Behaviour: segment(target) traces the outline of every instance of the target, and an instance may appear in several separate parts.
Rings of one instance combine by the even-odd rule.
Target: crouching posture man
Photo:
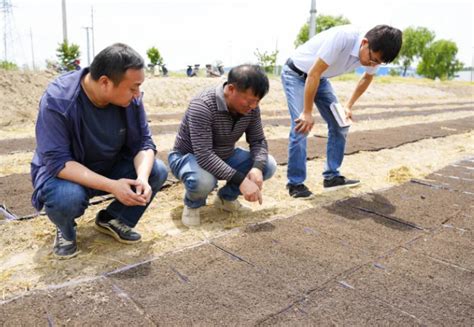
[[[36,127],[37,146],[31,166],[31,171],[34,188],[32,203],[38,211],[44,206],[48,217],[57,227],[53,253],[60,258],[74,257],[78,252],[76,241],[76,226],[75,219],[83,215],[91,197],[108,193],[114,194],[115,199],[105,210],[101,210],[96,216],[95,227],[101,232],[110,235],[120,242],[129,244],[138,242],[141,236],[133,229],[168,176],[164,163],[155,159],[156,148],[152,140],[141,98],[140,86],[144,80],[144,61],[136,51],[124,44],[114,44],[101,51],[95,58],[90,67],[60,76],[49,85],[41,100]]]
[[[229,73],[227,82],[214,88],[206,90],[192,100],[181,123],[174,147],[168,158],[172,173],[183,182],[186,190],[182,218],[183,225],[196,226],[200,224],[200,207],[204,206],[209,193],[216,187],[218,180],[227,180],[226,185],[220,189],[214,203],[216,207],[230,212],[250,210],[236,199],[242,194],[247,201],[262,203],[262,193],[263,181],[272,177],[276,169],[276,163],[273,157],[269,155],[260,115],[259,102],[269,90],[268,78],[260,67],[252,65],[242,65],[232,69]],[[234,147],[245,132],[250,151]]]

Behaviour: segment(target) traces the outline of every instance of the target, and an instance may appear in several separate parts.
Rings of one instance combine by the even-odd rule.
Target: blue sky
[[[91,25],[91,6],[94,10],[95,36],[95,53],[115,42],[123,42],[129,44],[146,57],[146,50],[154,45],[159,49],[170,69],[183,69],[188,64],[204,64],[222,60],[227,67],[244,62],[256,62],[255,49],[272,52],[277,47],[279,51],[278,63],[283,63],[293,50],[293,43],[300,28],[308,19],[311,0],[200,0],[128,0],[67,0],[68,40],[80,45],[82,52],[82,64],[87,65],[86,27]],[[473,1],[461,0],[401,0],[397,1],[387,0],[370,1],[366,0],[316,0],[318,14],[344,15],[353,23],[368,30],[375,25],[384,23],[403,29],[409,26],[423,26],[435,31],[437,39],[448,39],[457,43],[459,49],[458,58],[468,66],[473,65]],[[61,0],[11,0],[12,14],[8,21],[8,58],[20,65],[32,65],[30,28],[32,32],[34,54],[36,66],[44,66],[45,59],[55,59],[55,50],[62,37]],[[3,40],[3,16],[0,28]],[[4,58],[3,41],[0,54]]]

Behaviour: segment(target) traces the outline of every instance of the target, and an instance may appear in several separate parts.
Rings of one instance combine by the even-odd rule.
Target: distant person
[[[306,198],[312,196],[312,192],[303,184],[307,177],[306,170],[306,158],[307,136],[314,124],[312,113],[314,103],[328,126],[328,136],[326,162],[323,174],[324,179],[323,186],[326,191],[336,190],[340,188],[357,186],[361,181],[348,179],[340,174],[339,169],[342,164],[347,136],[350,127],[340,127],[331,112],[330,105],[339,102],[328,79],[349,72],[360,66],[364,66],[366,70],[345,106],[346,118],[352,120],[352,108],[357,99],[362,95],[370,84],[379,65],[392,62],[399,53],[402,43],[402,31],[386,25],[379,25],[364,34],[351,25],[345,25],[332,28],[318,34],[296,49],[283,67],[281,78],[286,97],[291,118],[291,129],[289,137],[289,154],[287,174],[288,182],[287,186],[290,196],[297,198]]]
[[[217,69],[219,73],[220,76],[224,75],[225,71],[224,73],[224,65],[222,63],[218,63],[217,65]]]
[[[191,65],[188,65],[188,68],[186,69],[186,73],[188,77],[192,77],[193,70]]]
[[[192,77],[198,76],[199,72],[200,64],[195,64],[191,74]]]
[[[168,69],[167,69],[165,64],[162,64],[161,67],[162,72],[162,76],[167,77],[168,75]]]
[[[73,63],[74,69],[75,70],[80,70],[81,68],[80,64],[80,60],[79,59],[75,59]]]
[[[49,218],[56,226],[56,235],[52,254],[60,258],[70,258],[78,253],[76,238],[76,218],[81,217],[88,206],[90,197],[111,193],[116,199],[104,210],[98,211],[94,225],[100,232],[110,235],[120,242],[130,244],[140,241],[141,236],[133,229],[166,179],[167,171],[163,162],[155,159],[156,148],[149,129],[141,96],[140,87],[144,80],[144,61],[136,51],[124,44],[114,44],[101,51],[94,59],[90,67],[60,76],[49,85],[41,99],[36,127],[36,138],[37,146],[31,166],[31,172],[34,189],[31,202],[38,211],[44,207]]]
[[[168,158],[172,173],[183,182],[186,192],[184,198],[184,209],[182,215],[183,225],[196,226],[200,224],[200,208],[205,205],[208,195],[217,185],[218,179],[227,181],[226,185],[219,190],[214,202],[215,207],[231,212],[241,212],[251,210],[237,201],[240,194],[248,201],[262,203],[263,181],[272,177],[276,169],[276,163],[273,157],[268,154],[267,142],[263,131],[260,113],[259,103],[269,90],[268,78],[260,67],[252,65],[240,65],[231,70],[225,83],[204,91],[191,101],[181,123],[174,147]],[[250,151],[234,146],[245,132]]]
[[[206,64],[206,77],[220,77],[221,75],[217,69],[218,68],[214,67],[210,64]]]

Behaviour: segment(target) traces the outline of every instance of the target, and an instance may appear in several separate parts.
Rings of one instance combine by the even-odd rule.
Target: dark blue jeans
[[[288,105],[289,111],[291,118],[291,129],[289,137],[288,156],[288,167],[287,171],[288,183],[296,185],[304,183],[307,176],[306,166],[307,152],[307,134],[297,133],[294,128],[295,124],[294,120],[303,112],[304,99],[305,79],[294,72],[285,64],[282,70],[281,78]],[[324,179],[330,179],[340,175],[339,169],[343,162],[346,140],[349,131],[349,127],[340,127],[334,117],[330,109],[330,104],[338,101],[334,91],[328,79],[321,78],[315,101],[316,106],[320,114],[327,124],[328,132],[328,137],[326,153],[326,161],[323,173]]]
[[[95,196],[107,194],[106,192],[91,189],[70,181],[59,178],[50,178],[44,185],[40,191],[41,200],[44,202],[46,213],[51,221],[60,229],[66,239],[71,240],[76,239],[75,224],[75,219],[83,215],[89,204],[89,199]],[[125,206],[116,199],[106,208],[107,212],[127,225],[131,227],[135,226],[147,208],[149,203],[145,206]],[[156,159],[148,181],[152,189],[152,200],[167,178],[168,173],[166,167],[163,162]],[[137,177],[133,161],[127,160],[123,160],[116,164],[109,173],[104,175],[109,178],[117,180],[123,178],[136,179]]]
[[[172,172],[177,178],[183,182],[186,190],[184,201],[185,205],[191,208],[198,208],[205,205],[208,195],[217,185],[218,180],[213,175],[201,168],[193,154],[183,154],[174,151],[169,154],[168,161]],[[254,162],[250,152],[240,148],[236,148],[233,155],[225,161],[228,165],[246,175],[251,169]],[[238,185],[228,183],[218,191],[218,196],[223,199],[229,201],[236,200],[241,193]],[[277,168],[276,162],[272,155],[268,155],[268,160],[263,172],[263,179],[266,180],[273,176]]]

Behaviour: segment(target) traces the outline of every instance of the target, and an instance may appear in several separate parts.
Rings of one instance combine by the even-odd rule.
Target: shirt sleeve
[[[147,117],[144,106],[142,101],[140,101],[137,109],[139,112],[138,114],[139,124],[141,132],[141,141],[139,151],[143,151],[145,150],[152,149],[156,155],[157,151],[156,146],[152,138],[152,134],[148,123]]]
[[[245,177],[244,175],[242,179],[242,174],[231,167],[214,152],[213,146],[212,124],[213,118],[212,113],[204,102],[199,99],[195,99],[190,102],[188,113],[188,122],[189,130],[193,152],[200,167],[207,171],[218,179],[222,180],[226,180],[238,185],[242,182]]]
[[[77,161],[73,157],[71,150],[71,128],[69,128],[67,117],[56,111],[48,108],[46,99],[42,99],[40,106],[36,128],[36,141],[37,143],[36,150],[42,159],[42,161],[48,173],[52,176],[57,176],[61,170],[65,167],[66,162],[71,161]]]
[[[330,67],[337,59],[343,49],[344,49],[346,41],[341,32],[337,32],[330,37],[326,38],[321,45],[316,55],[316,57],[322,59]]]

